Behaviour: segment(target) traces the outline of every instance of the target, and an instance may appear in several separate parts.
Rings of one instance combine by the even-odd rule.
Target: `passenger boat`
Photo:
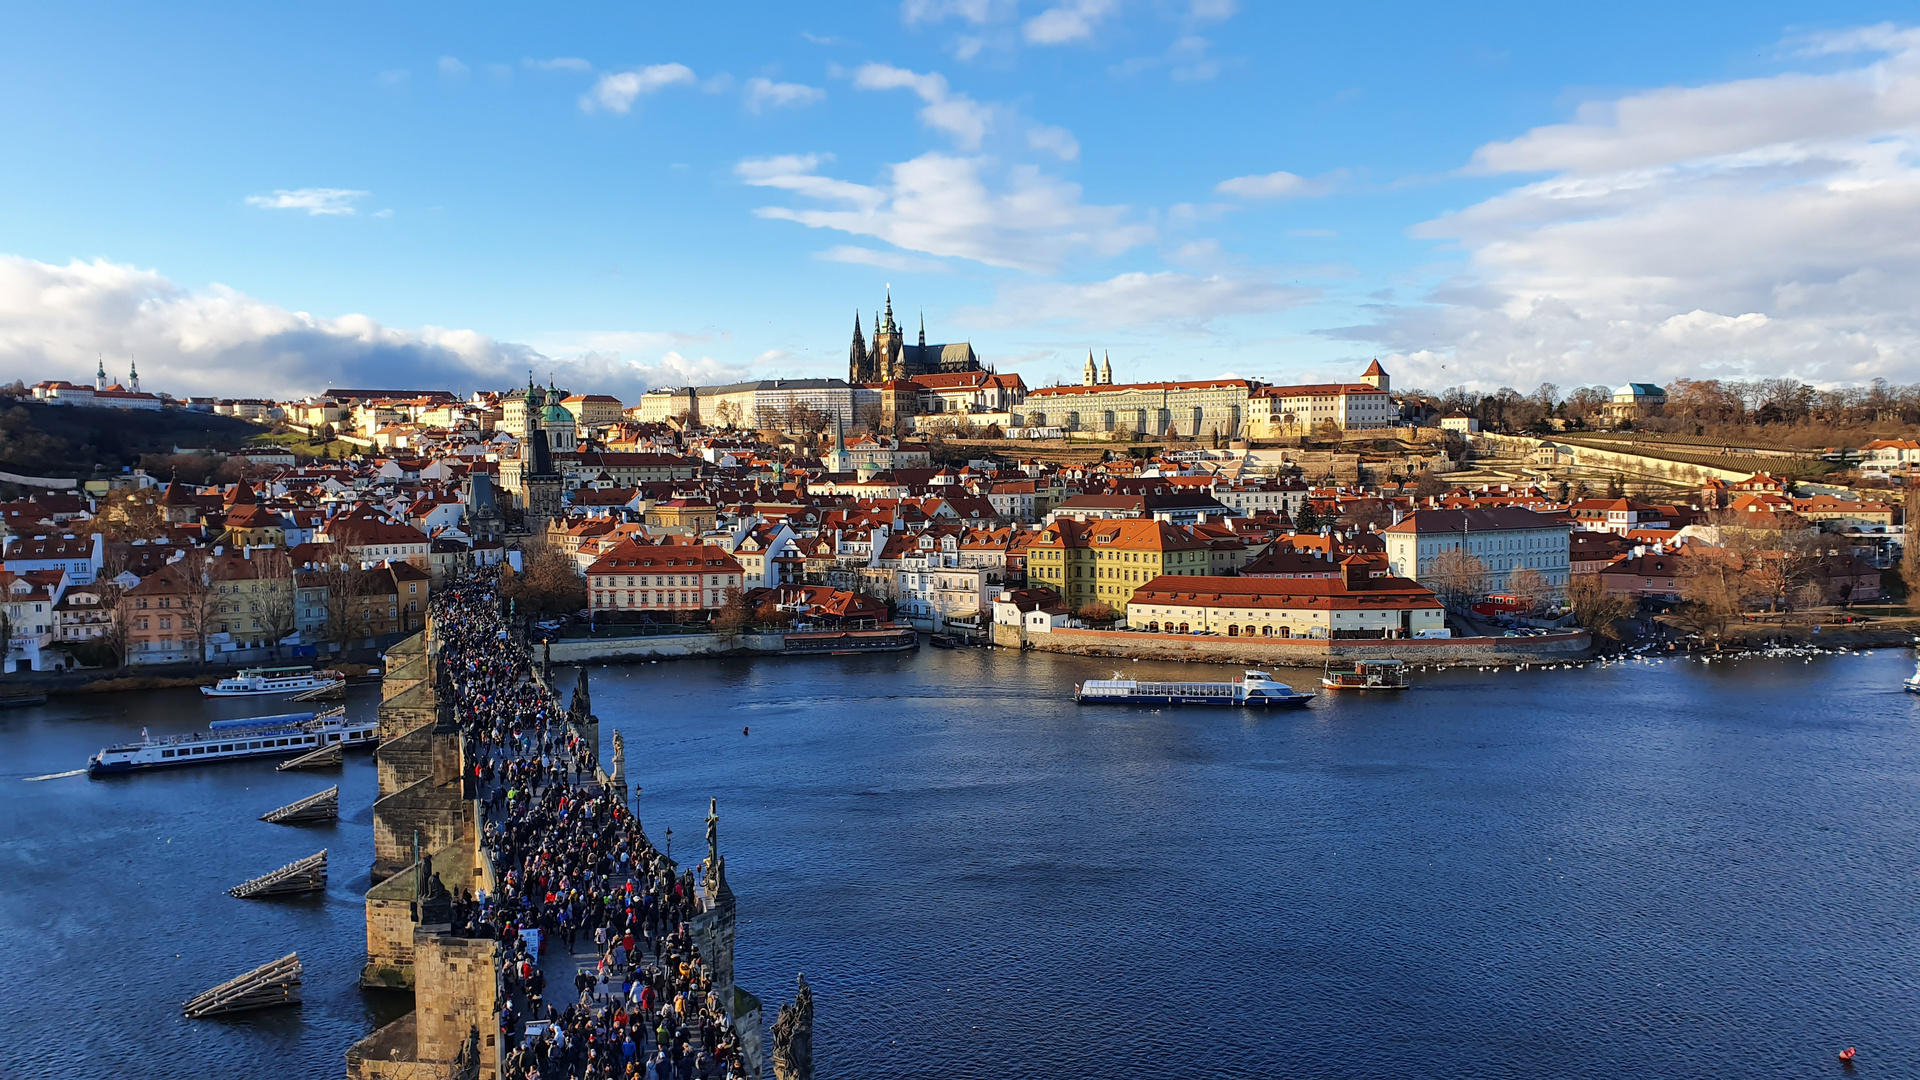
[[[1328,664],[1321,681],[1323,688],[1330,690],[1348,690],[1361,691],[1406,689],[1410,684],[1406,663],[1398,660],[1360,660],[1340,665]]]
[[[1139,681],[1128,679],[1090,680],[1074,687],[1075,702],[1082,704],[1126,704],[1238,706],[1243,707],[1284,707],[1304,705],[1316,695],[1296,692],[1289,686],[1260,671],[1245,670],[1241,678],[1229,683]]]
[[[200,687],[202,694],[211,697],[291,694],[343,685],[346,677],[331,670],[315,671],[309,667],[269,667],[244,669],[234,676],[219,680],[213,687]]]
[[[945,635],[936,633],[931,635],[929,639],[929,644],[936,648],[947,649],[952,649],[956,647],[955,642]]]
[[[1903,688],[1910,693],[1920,693],[1920,663],[1917,663],[1915,673],[1903,682]]]
[[[347,721],[338,707],[323,714],[301,713],[211,722],[208,731],[152,738],[143,730],[140,742],[106,747],[90,758],[86,769],[90,777],[257,757],[290,757],[333,744],[373,747],[378,741],[378,720]]]

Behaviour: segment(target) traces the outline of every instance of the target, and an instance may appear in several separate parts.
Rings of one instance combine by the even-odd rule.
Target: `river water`
[[[1075,707],[1070,684],[1109,673],[1116,662],[978,649],[896,656],[696,661],[593,668],[595,712],[625,733],[643,823],[688,862],[701,858],[707,798],[719,797],[721,844],[741,907],[737,977],[774,1007],[804,971],[817,996],[816,1056],[822,1078],[1391,1077],[1773,1077],[1833,1074],[1837,1049],[1859,1046],[1858,1075],[1919,1076],[1920,700],[1898,691],[1912,661],[1905,651],[1802,659],[1624,665],[1553,672],[1430,672],[1399,697],[1326,700],[1290,713]],[[0,1077],[341,1076],[343,1050],[405,1001],[357,991],[373,771],[363,756],[342,771],[342,822],[291,829],[253,819],[332,782],[334,773],[275,774],[269,761],[100,781],[31,778],[76,768],[103,742],[279,708],[170,692],[71,699],[0,716]],[[307,965],[305,1005],[237,1020],[184,1022],[177,1004],[198,990],[297,947]],[[227,898],[226,887],[327,846],[333,883],[323,900],[252,904]],[[1230,669],[1138,663],[1137,674],[1226,678]],[[372,688],[355,688],[353,713],[373,708]]]

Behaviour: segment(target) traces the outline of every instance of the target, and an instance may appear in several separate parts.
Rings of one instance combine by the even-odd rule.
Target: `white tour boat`
[[[1081,704],[1209,705],[1251,707],[1283,707],[1304,705],[1315,696],[1310,693],[1300,693],[1260,671],[1246,670],[1241,678],[1232,682],[1212,683],[1186,682],[1149,682],[1120,678],[1088,681],[1075,687],[1075,701]]]
[[[140,742],[106,747],[89,759],[87,770],[89,777],[256,757],[291,757],[337,743],[344,747],[374,747],[378,740],[378,719],[348,721],[342,708],[337,708],[322,714],[301,713],[211,722],[208,731],[152,738],[143,730]]]
[[[212,687],[201,687],[201,693],[210,697],[267,695],[284,695],[332,687],[345,683],[345,677],[337,672],[326,670],[316,672],[311,667],[272,667],[243,669],[236,675],[221,680]]]
[[[1917,662],[1915,673],[1903,682],[1903,687],[1907,692],[1920,694],[1920,662]]]

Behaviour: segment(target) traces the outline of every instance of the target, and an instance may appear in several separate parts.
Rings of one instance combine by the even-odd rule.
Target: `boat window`
[[[331,742],[338,741],[339,737],[337,734],[331,734],[327,736],[327,741]]]
[[[164,750],[160,753],[162,758],[170,758],[174,757],[176,752],[173,750]]]
[[[202,746],[198,746],[193,748],[192,749],[192,753],[197,755],[206,753],[206,747]]]
[[[247,745],[249,749],[256,749],[261,748],[261,742],[251,742]]]
[[[219,747],[220,751],[225,752],[231,752],[234,748],[232,744],[226,744]]]

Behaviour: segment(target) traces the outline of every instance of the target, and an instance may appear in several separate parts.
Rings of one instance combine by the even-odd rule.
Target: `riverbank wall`
[[[1591,651],[1591,636],[1584,631],[1520,638],[1386,639],[1300,639],[1246,638],[1060,628],[1044,633],[1024,633],[1020,627],[995,625],[995,645],[1077,655],[1232,664],[1251,664],[1317,668],[1331,661],[1394,659],[1427,666],[1535,663],[1585,659]]]
[[[735,635],[687,634],[610,637],[566,638],[551,642],[551,659],[554,664],[572,664],[632,660],[769,653],[780,654],[784,647],[784,635],[769,633],[747,633]],[[536,657],[542,647],[536,646]]]

